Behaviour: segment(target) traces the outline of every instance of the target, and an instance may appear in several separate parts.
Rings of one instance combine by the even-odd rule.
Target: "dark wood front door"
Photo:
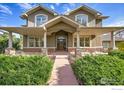
[[[66,32],[62,30],[61,30],[57,32],[56,33],[56,42],[57,50],[67,50],[67,43],[68,39],[67,41],[68,37],[67,39],[68,35],[68,32]]]
[[[60,50],[65,50],[66,48],[66,39],[57,39],[57,49]]]

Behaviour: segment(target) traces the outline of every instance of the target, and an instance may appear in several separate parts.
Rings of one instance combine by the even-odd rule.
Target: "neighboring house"
[[[106,48],[110,48],[111,37],[110,39],[111,35],[109,32],[108,34],[104,34],[102,38],[103,43],[102,41],[103,45],[103,47]],[[117,33],[115,33],[115,44],[117,48],[118,46],[118,44],[122,42],[124,42],[124,30],[122,31],[121,31]]]
[[[99,50],[103,48],[102,43],[102,35],[106,33],[111,33],[111,47],[114,48],[114,41],[113,32],[119,30],[124,29],[124,27],[102,27],[102,21],[107,18],[109,17],[107,16],[105,16],[101,13],[85,5],[84,5],[62,15],[60,15],[52,10],[42,6],[37,6],[33,8],[30,9],[21,15],[21,18],[25,20],[26,21],[26,25],[23,25],[23,27],[0,27],[0,28],[9,32],[9,48],[12,48],[12,32],[21,34],[22,36],[23,34],[23,51],[28,52],[40,52],[47,53],[59,50],[72,51],[74,51],[83,48],[84,51],[97,50]]]

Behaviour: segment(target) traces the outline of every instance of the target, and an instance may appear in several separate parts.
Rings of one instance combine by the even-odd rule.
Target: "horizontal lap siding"
[[[96,37],[92,37],[91,42],[91,47],[103,46],[102,45],[102,40],[101,36],[94,36]]]
[[[27,36],[25,35],[23,35],[23,47],[27,47]]]
[[[55,47],[56,45],[55,41],[56,42],[55,34],[53,34],[48,36],[47,37],[47,47]]]

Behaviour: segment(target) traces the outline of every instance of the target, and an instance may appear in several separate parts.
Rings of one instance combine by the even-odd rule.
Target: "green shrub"
[[[119,59],[118,57],[106,55],[99,55],[95,56],[86,56],[77,60],[76,61],[73,65],[72,63],[72,67],[77,78],[80,82],[81,84],[86,85],[124,85],[124,60]]]
[[[120,44],[119,42],[117,46],[120,51],[124,51],[124,42],[120,42]]]
[[[124,59],[124,51],[114,50],[112,52],[111,50],[108,54],[112,56],[116,56],[122,59]]]
[[[42,85],[46,84],[46,83],[48,80],[50,76],[53,64],[50,59],[44,56],[10,56],[0,55],[0,85]]]

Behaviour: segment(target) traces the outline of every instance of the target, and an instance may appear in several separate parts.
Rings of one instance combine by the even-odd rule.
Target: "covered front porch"
[[[82,49],[85,52],[103,51],[104,51],[103,47],[102,46],[101,35],[105,33],[111,32],[111,48],[114,49],[116,48],[115,45],[114,31],[118,31],[119,30],[124,29],[124,27],[83,27],[79,29],[75,29],[77,30],[73,32],[63,31],[65,30],[60,30],[55,32],[49,33],[45,26],[44,28],[41,27],[27,27],[29,28],[21,27],[1,27],[0,29],[5,30],[9,32],[9,37],[8,48],[11,49],[12,49],[12,33],[18,33],[22,35],[23,35],[23,51],[26,52],[42,52],[42,54],[46,54],[44,55],[50,54],[56,51],[62,51],[75,52],[80,52]],[[32,38],[33,36],[34,38],[34,39]]]

